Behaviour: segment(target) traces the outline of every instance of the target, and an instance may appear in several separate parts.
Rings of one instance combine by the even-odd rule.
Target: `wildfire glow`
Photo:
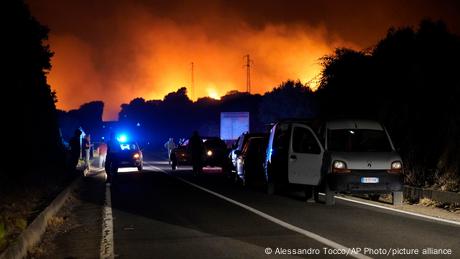
[[[241,21],[235,22],[228,18],[208,18],[214,19],[212,23],[204,19],[188,24],[178,23],[173,20],[154,16],[140,7],[117,11],[110,19],[111,32],[107,33],[107,26],[89,26],[90,33],[97,38],[97,44],[83,37],[65,34],[51,33],[49,43],[55,54],[52,60],[53,68],[48,77],[51,87],[57,92],[58,100],[57,107],[65,110],[77,108],[83,103],[93,100],[102,100],[105,104],[104,119],[116,119],[120,105],[138,97],[146,99],[161,99],[167,94],[185,85],[191,98],[191,62],[194,62],[194,99],[205,96],[217,99],[231,90],[246,91],[246,75],[244,55],[249,54],[253,62],[251,66],[251,93],[264,93],[288,79],[299,80],[303,83],[309,82],[320,73],[319,58],[332,52],[335,47],[348,45],[339,39],[330,40],[324,27],[308,27],[304,25],[292,25],[266,24],[260,27],[253,27]]]
[[[209,97],[215,99],[220,99],[220,96],[215,89],[209,88],[207,89],[208,95]]]

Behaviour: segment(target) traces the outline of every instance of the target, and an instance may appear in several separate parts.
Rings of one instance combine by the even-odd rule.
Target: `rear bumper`
[[[203,159],[203,165],[206,166],[223,166],[225,161],[225,157],[221,156],[214,156],[208,157],[210,156],[205,156]]]
[[[117,161],[116,165],[118,168],[123,167],[138,167],[142,165],[142,161],[140,160],[119,160],[121,161]]]
[[[402,191],[403,187],[403,174],[390,174],[385,171],[369,171],[352,171],[351,173],[335,174],[328,174],[327,179],[330,189],[337,192],[358,193],[387,193],[397,191]],[[374,183],[363,183],[363,177],[368,178],[378,179],[378,182]]]

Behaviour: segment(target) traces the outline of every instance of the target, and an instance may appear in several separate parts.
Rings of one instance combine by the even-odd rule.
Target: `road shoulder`
[[[38,245],[33,248],[29,253],[28,258],[99,258],[100,252],[100,248],[102,217],[102,209],[104,204],[105,194],[104,171],[88,173],[75,191],[73,191],[62,208],[49,222],[49,226]]]

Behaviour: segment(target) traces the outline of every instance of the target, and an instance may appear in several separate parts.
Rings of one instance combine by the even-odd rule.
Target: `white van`
[[[285,120],[277,123],[271,128],[264,167],[268,193],[273,193],[279,185],[294,184],[313,187],[318,191],[320,186],[325,187],[328,203],[333,203],[333,196],[334,192],[355,193],[364,193],[369,194],[371,198],[376,199],[380,193],[401,192],[403,185],[402,166],[402,160],[396,151],[386,130],[380,123],[374,121],[354,120],[342,120],[330,121],[323,125],[318,136],[309,122],[301,120]]]

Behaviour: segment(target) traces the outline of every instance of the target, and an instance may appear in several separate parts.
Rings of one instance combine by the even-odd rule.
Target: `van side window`
[[[278,149],[287,149],[289,144],[289,126],[286,124],[281,124],[278,128],[275,133],[274,140],[274,146]]]
[[[299,153],[320,154],[321,150],[319,146],[317,141],[311,131],[306,128],[300,127],[295,127],[293,133],[293,139],[292,146],[294,153]]]

